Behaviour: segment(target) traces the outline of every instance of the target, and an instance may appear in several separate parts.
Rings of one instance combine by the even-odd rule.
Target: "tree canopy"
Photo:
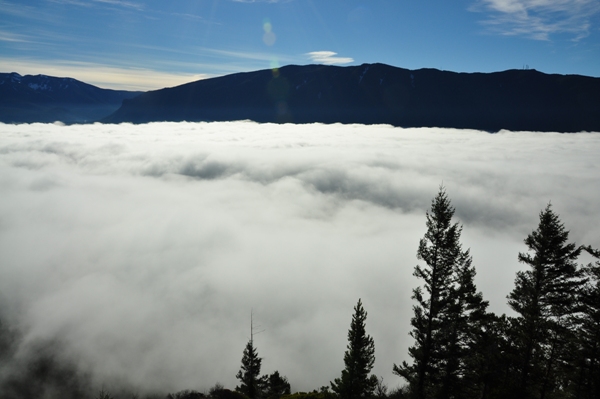
[[[245,395],[250,399],[255,399],[260,397],[266,380],[260,376],[261,366],[262,359],[258,355],[252,339],[250,339],[245,348],[243,354],[241,367],[235,378],[240,379],[240,385],[235,387],[235,390]]]

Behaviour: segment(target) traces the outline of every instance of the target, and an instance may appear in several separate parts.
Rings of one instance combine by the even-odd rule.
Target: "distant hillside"
[[[24,76],[14,73],[0,73],[0,122],[11,123],[51,122],[60,121],[67,123],[79,123],[92,122],[107,116],[118,109],[124,99],[129,99],[137,96],[141,92],[122,91],[102,89],[71,78],[60,78],[41,75],[28,75]]]
[[[427,126],[481,129],[494,132],[501,129],[518,130],[575,132],[584,130],[600,132],[600,79],[575,75],[549,75],[533,70],[512,70],[494,73],[457,73],[430,69],[408,70],[381,64],[366,64],[359,66],[343,67],[316,65],[283,67],[279,69],[242,73],[198,81],[171,88],[147,92],[124,102],[121,108],[102,121],[112,123],[126,122],[141,123],[156,121],[217,121],[250,119],[258,122],[331,123],[382,123],[408,127]]]

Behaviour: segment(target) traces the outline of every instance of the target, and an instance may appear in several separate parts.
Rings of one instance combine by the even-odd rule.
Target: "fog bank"
[[[250,335],[250,309],[261,332],[254,338],[266,374],[276,370],[288,377],[293,391],[316,389],[340,375],[353,306],[360,297],[368,314],[366,331],[374,337],[376,350],[375,372],[392,388],[404,382],[391,373],[392,365],[408,358],[412,287],[419,283],[412,275],[418,243],[425,231],[425,213],[442,183],[445,187],[463,227],[463,248],[471,248],[479,287],[495,312],[507,312],[505,297],[511,290],[524,237],[537,227],[538,215],[550,200],[575,242],[600,247],[600,135],[517,132],[488,133],[476,131],[425,128],[415,129],[354,125],[277,125],[236,122],[228,123],[156,123],[144,125],[0,125],[0,319],[17,329],[20,337],[15,359],[35,357],[40,342],[54,342],[61,358],[89,377],[90,384],[123,386],[141,391],[207,390],[218,381],[233,390],[244,347]]]

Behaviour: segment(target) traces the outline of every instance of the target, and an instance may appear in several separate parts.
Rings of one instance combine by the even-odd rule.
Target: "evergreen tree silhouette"
[[[425,266],[417,265],[414,272],[415,276],[423,280],[423,287],[414,288],[412,298],[417,302],[413,307],[414,315],[411,320],[412,330],[411,335],[415,340],[415,344],[409,348],[409,354],[413,360],[412,366],[405,361],[400,365],[394,365],[393,372],[407,380],[412,396],[419,399],[462,397],[466,395],[463,380],[469,371],[467,364],[469,358],[474,363],[477,336],[485,321],[487,304],[476,290],[474,282],[475,271],[473,267],[469,250],[463,251],[460,242],[462,227],[452,221],[455,212],[445,192],[441,186],[438,194],[432,201],[431,210],[426,213],[426,221],[427,231],[420,241],[416,258],[425,262]]]
[[[524,241],[531,253],[519,253],[518,260],[530,267],[526,270],[517,272],[514,289],[508,296],[508,304],[518,315],[513,324],[511,334],[516,346],[516,363],[518,379],[517,396],[521,398],[538,397],[543,399],[560,387],[558,380],[561,362],[566,355],[567,343],[574,338],[572,319],[576,309],[578,292],[582,284],[581,273],[577,266],[576,260],[583,249],[568,241],[568,232],[549,204],[541,213],[538,228],[528,235]]]
[[[361,299],[359,299],[357,304],[354,308],[354,313],[348,335],[348,343],[344,358],[345,369],[343,370],[340,378],[336,378],[331,384],[332,390],[342,399],[349,399],[370,398],[373,394],[378,382],[377,377],[369,374],[374,364],[375,358],[375,354],[374,342],[371,336],[366,334],[365,325],[367,314],[362,305]]]
[[[260,377],[261,364],[262,360],[258,355],[252,339],[250,339],[245,348],[243,354],[241,367],[236,376],[236,378],[240,380],[240,385],[236,386],[235,390],[245,395],[250,399],[260,398],[262,395],[262,391],[265,384],[264,377]]]
[[[281,396],[290,394],[291,387],[286,377],[280,375],[278,371],[276,371],[268,376],[262,377],[264,378],[266,377],[267,386],[264,395],[266,399],[279,399]]]

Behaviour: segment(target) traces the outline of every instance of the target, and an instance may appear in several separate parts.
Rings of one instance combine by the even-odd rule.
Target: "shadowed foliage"
[[[242,393],[250,399],[260,398],[266,383],[266,378],[260,376],[261,366],[262,359],[258,355],[252,339],[250,339],[243,353],[242,364],[236,378],[240,380],[240,385],[235,388],[236,391]]]
[[[345,367],[341,374],[341,378],[336,378],[331,384],[332,390],[342,399],[351,399],[370,398],[373,394],[378,382],[377,377],[369,374],[374,365],[375,359],[375,352],[374,341],[372,337],[366,333],[365,325],[367,314],[362,305],[360,298],[355,306],[350,328],[348,332],[348,343],[344,358]]]
[[[549,204],[541,213],[538,228],[524,239],[530,252],[519,254],[519,260],[530,268],[517,273],[514,290],[508,295],[508,304],[518,315],[515,320],[511,334],[516,346],[518,384],[515,391],[522,398],[544,398],[561,389],[560,375],[565,374],[561,368],[569,353],[570,344],[577,333],[573,318],[578,304],[577,297],[583,282],[581,273],[576,261],[583,248],[568,242],[568,232]]]
[[[431,210],[426,213],[427,232],[419,244],[417,258],[426,264],[415,266],[414,275],[423,281],[423,286],[414,289],[412,297],[415,301],[411,335],[415,340],[415,344],[409,348],[409,354],[413,360],[412,365],[405,362],[392,368],[394,373],[406,379],[412,396],[421,399],[429,398],[480,397],[484,382],[474,374],[473,368],[482,364],[483,360],[478,352],[481,348],[485,323],[489,317],[486,310],[488,304],[477,291],[474,282],[475,272],[469,250],[463,251],[460,242],[462,227],[452,221],[455,212],[442,186],[432,202]]]

